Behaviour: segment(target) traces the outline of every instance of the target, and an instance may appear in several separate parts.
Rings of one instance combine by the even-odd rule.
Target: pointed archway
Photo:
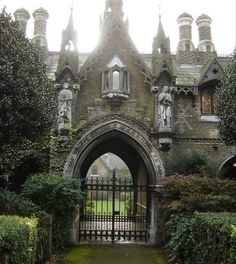
[[[131,173],[134,184],[147,184],[147,192],[149,203],[148,213],[149,217],[148,228],[148,242],[156,243],[157,237],[157,217],[158,203],[154,190],[159,181],[164,177],[164,168],[160,157],[156,149],[149,139],[147,133],[138,124],[129,122],[117,115],[101,120],[97,124],[93,124],[80,138],[68,158],[64,170],[64,175],[72,177],[85,178],[88,170],[94,161],[104,153],[111,152],[120,157],[127,165]]]
[[[159,181],[165,174],[164,167],[160,156],[156,149],[148,137],[148,134],[144,132],[142,127],[135,123],[128,122],[119,116],[106,117],[105,120],[98,121],[97,124],[92,125],[81,137],[70,154],[66,162],[64,169],[64,176],[78,177],[81,178],[85,177],[84,171],[89,167],[96,158],[105,153],[114,148],[113,144],[115,141],[116,145],[123,144],[123,149],[118,150],[114,150],[115,155],[118,151],[118,156],[126,154],[121,152],[127,152],[127,146],[130,154],[135,153],[136,158],[139,157],[145,164],[148,174],[148,181],[150,185],[157,185]],[[85,165],[87,161],[89,165]],[[93,157],[94,154],[97,157]]]

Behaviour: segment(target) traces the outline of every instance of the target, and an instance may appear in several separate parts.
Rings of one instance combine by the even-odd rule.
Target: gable
[[[211,60],[201,69],[199,81],[199,86],[200,86],[208,82],[213,81],[220,81],[223,73],[223,70],[221,66],[216,58],[215,58]]]

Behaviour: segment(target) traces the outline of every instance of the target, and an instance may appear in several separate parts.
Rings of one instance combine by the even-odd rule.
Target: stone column
[[[153,99],[154,115],[154,125],[153,123],[154,128],[154,132],[157,132],[158,128],[158,122],[159,124],[158,115],[158,88],[160,87],[156,86],[152,86],[151,89],[151,91],[153,95]]]
[[[150,243],[153,244],[157,244],[158,239],[157,237],[157,233],[158,213],[157,211],[158,207],[158,198],[156,194],[155,194],[153,190],[153,186],[151,186],[152,190],[151,197],[151,216],[150,229],[149,233],[150,237]]]

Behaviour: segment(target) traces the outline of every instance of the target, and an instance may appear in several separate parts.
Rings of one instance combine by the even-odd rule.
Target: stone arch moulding
[[[219,166],[219,171],[223,168],[225,164],[226,164],[232,159],[236,157],[236,155],[230,154],[232,155],[230,155],[222,161],[220,167]]]
[[[83,162],[88,154],[99,141],[102,142],[104,137],[115,136],[119,136],[129,144],[133,146],[140,155],[146,165],[148,171],[150,184],[153,185],[157,185],[160,179],[164,177],[165,173],[164,167],[161,159],[159,154],[154,146],[143,129],[136,124],[127,122],[126,120],[119,119],[118,116],[115,119],[105,120],[96,124],[91,127],[85,132],[77,143],[72,151],[68,157],[64,167],[64,176],[76,177],[75,174],[79,171],[81,167]]]

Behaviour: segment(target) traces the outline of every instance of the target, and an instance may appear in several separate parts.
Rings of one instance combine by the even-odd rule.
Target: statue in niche
[[[69,90],[69,84],[70,83],[66,82],[63,84],[63,88],[60,92],[58,98],[58,102],[59,108],[58,106],[59,111],[58,116],[58,128],[59,130],[64,129],[70,129],[71,127],[71,123],[72,115],[71,111],[72,97],[73,99],[71,90]]]
[[[159,102],[158,109],[158,114],[160,118],[160,126],[163,127],[171,127],[171,123],[172,113],[171,106],[173,102],[170,90],[170,87],[166,86],[164,86],[161,93],[159,94],[158,99],[158,104]]]

